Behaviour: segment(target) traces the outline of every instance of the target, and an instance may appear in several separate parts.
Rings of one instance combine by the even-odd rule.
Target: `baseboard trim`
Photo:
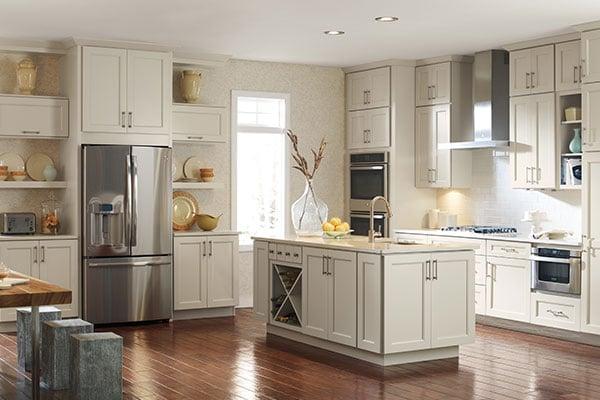
[[[267,324],[267,336],[271,335],[297,342],[354,358],[381,366],[388,366],[418,362],[458,357],[459,350],[459,346],[452,346],[440,348],[389,354],[378,354],[328,341],[283,328]]]
[[[592,334],[544,326],[518,321],[509,320],[500,318],[480,315],[476,315],[476,322],[480,324],[531,334],[583,344],[595,346],[600,346],[600,336]]]
[[[230,317],[235,316],[235,307],[219,307],[217,308],[211,308],[191,310],[184,310],[174,311],[173,316],[174,321],[180,320],[197,319],[207,318]]]

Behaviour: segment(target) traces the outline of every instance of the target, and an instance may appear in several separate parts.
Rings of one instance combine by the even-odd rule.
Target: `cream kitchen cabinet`
[[[190,141],[213,142],[226,142],[227,138],[227,111],[225,107],[217,106],[210,106],[190,104],[179,104],[173,105],[172,122],[173,141]]]
[[[471,342],[475,333],[474,265],[472,252],[454,252],[450,253],[416,254],[386,257],[384,261],[384,317],[386,321],[395,321],[384,325],[384,353],[421,350]]]
[[[416,108],[415,129],[415,178],[417,187],[426,188],[453,188],[469,187],[471,178],[471,152],[465,151],[443,149],[439,146],[450,142],[451,118],[452,105],[447,104]]]
[[[171,126],[172,82],[172,57],[170,53],[95,47],[83,47],[82,74],[82,132],[115,133],[170,134]]]
[[[582,32],[581,37],[581,53],[582,75],[582,83],[586,84],[587,83],[600,82],[600,30],[596,30],[592,31]]]
[[[445,62],[443,63],[420,66],[416,67],[415,71],[416,75],[416,106],[421,106],[451,103],[451,62]]]
[[[526,95],[550,92],[554,92],[555,84],[554,67],[555,63],[554,50],[554,45],[549,45],[523,50],[511,51],[509,57],[509,89],[510,96],[515,96]]]
[[[347,133],[348,131],[347,146],[348,149],[357,149],[386,147],[390,147],[390,112],[388,107],[357,111],[352,111],[347,113]]]
[[[517,188],[555,188],[557,183],[556,172],[555,113],[555,100],[553,92],[547,94],[516,97],[510,99],[510,135],[511,147],[509,156],[512,178],[512,187]]]
[[[355,252],[351,252],[305,247],[303,251],[304,271],[305,276],[302,282],[303,318],[304,322],[303,333],[345,345],[356,347],[357,343],[357,257]]]
[[[390,67],[383,67],[370,70],[350,73],[346,74],[346,105],[347,111],[361,110],[371,108],[390,107],[390,94],[391,90],[390,81]]]
[[[357,257],[358,267],[357,285],[358,289],[357,296],[358,311],[357,348],[378,353],[382,351],[381,330],[382,320],[381,316],[382,298],[382,276],[381,259],[378,255],[359,253]]]
[[[79,279],[78,240],[62,240],[58,239],[37,241],[33,240],[5,241],[0,242],[0,259],[12,269],[23,274],[44,280],[68,289],[72,290],[72,303],[67,305],[57,305],[56,307],[62,309],[62,317],[75,317],[79,315]],[[14,308],[5,308],[0,310],[0,322],[16,322],[16,313]]]
[[[595,151],[600,151],[600,83],[582,84],[582,148],[584,152]]]
[[[581,331],[600,335],[600,292],[597,288],[600,288],[600,151],[592,153],[584,153],[582,160],[582,197],[583,225],[582,233],[584,253],[582,255],[582,277],[581,300]]]
[[[571,90],[579,89],[581,86],[582,76],[581,59],[580,52],[581,46],[580,41],[571,41],[569,42],[559,43],[555,45],[555,85],[556,91]]]
[[[262,321],[267,322],[269,318],[269,255],[268,242],[258,241],[254,241],[253,262],[253,312],[256,317]]]
[[[37,96],[24,96],[0,95],[0,136],[18,137],[29,138],[68,137],[69,133],[69,100],[65,99]]]
[[[528,259],[524,259],[493,257],[487,256],[487,267],[488,279],[486,291],[486,315],[496,317],[525,322],[530,322],[530,306],[531,264]]]
[[[174,311],[184,310],[236,306],[238,301],[238,240],[237,235],[225,235],[203,236],[176,236],[174,240]]]

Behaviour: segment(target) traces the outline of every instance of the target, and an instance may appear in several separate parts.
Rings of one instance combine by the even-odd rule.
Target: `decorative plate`
[[[183,166],[180,160],[173,156],[172,161],[172,178],[173,182],[182,180],[184,176],[183,175]]]
[[[184,165],[184,173],[186,178],[190,179],[199,180],[200,176],[199,175],[199,170],[202,166],[201,161],[198,157],[191,157],[186,160],[186,161]]]
[[[29,157],[26,163],[26,171],[32,180],[39,181],[45,181],[46,179],[43,173],[44,169],[48,166],[54,166],[52,159],[48,155],[41,153],[35,153]]]
[[[15,153],[8,152],[0,155],[0,165],[4,165],[8,166],[8,171],[24,171],[25,167],[23,159],[19,155]]]
[[[196,198],[188,192],[176,191],[173,194],[173,219],[172,224],[174,230],[190,230],[195,221],[195,215],[199,213],[199,207]]]

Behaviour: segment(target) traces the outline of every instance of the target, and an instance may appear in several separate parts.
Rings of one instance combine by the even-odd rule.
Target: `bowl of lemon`
[[[322,227],[324,234],[328,237],[336,239],[342,239],[354,231],[350,229],[350,225],[339,218],[335,217],[323,223]]]

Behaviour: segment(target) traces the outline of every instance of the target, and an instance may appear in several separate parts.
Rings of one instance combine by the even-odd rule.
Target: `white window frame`
[[[237,144],[238,126],[237,122],[238,112],[237,108],[238,98],[242,97],[271,98],[282,99],[285,103],[285,124],[284,128],[260,127],[252,126],[244,127],[244,132],[274,133],[284,132],[281,134],[285,135],[285,130],[290,129],[290,94],[276,92],[256,91],[232,90],[231,95],[231,192],[231,224],[232,228],[237,230]],[[284,139],[285,147],[284,178],[285,182],[284,193],[284,231],[286,235],[289,234],[291,221],[290,212],[290,177],[291,163],[289,155],[290,153],[290,143],[286,136]],[[240,252],[250,252],[254,249],[251,243],[250,245],[240,245]]]

